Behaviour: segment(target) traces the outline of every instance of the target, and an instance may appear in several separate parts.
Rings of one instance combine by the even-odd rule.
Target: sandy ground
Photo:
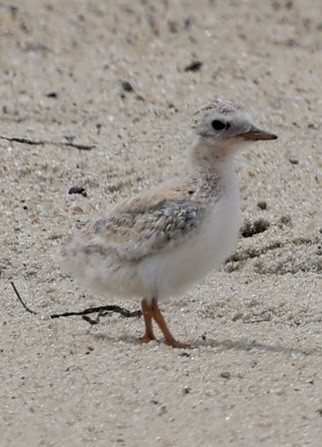
[[[67,446],[174,446],[295,447],[322,446],[322,213],[321,209],[322,177],[321,137],[322,121],[322,4],[321,0],[231,1],[137,1],[16,0],[0,2],[0,82],[1,112],[0,149],[1,233],[0,278],[1,293],[0,446]],[[78,222],[103,212],[113,203],[158,181],[174,169],[178,158],[184,159],[192,111],[217,97],[228,98],[244,106],[257,124],[279,134],[278,141],[254,146],[235,160],[241,186],[241,204],[245,221],[238,247],[222,269],[181,297],[162,306],[175,336],[195,344],[191,351],[174,350],[159,342],[141,346],[136,340],[143,330],[142,319],[109,314],[93,326],[79,317],[49,319],[53,313],[83,309],[92,305],[118,304],[135,311],[140,303],[94,296],[74,283],[57,265],[54,254]],[[24,311],[11,286],[11,280],[37,316]],[[89,152],[65,145],[69,142],[96,146]],[[85,188],[87,196],[67,193],[73,185]],[[60,144],[30,144],[7,140],[2,137]]]

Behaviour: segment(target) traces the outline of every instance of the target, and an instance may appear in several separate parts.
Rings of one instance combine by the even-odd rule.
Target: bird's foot
[[[156,340],[156,339],[153,335],[147,334],[142,335],[144,336],[139,337],[139,341],[142,343],[146,343]]]

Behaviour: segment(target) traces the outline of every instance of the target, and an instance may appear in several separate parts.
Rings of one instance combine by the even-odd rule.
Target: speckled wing
[[[193,199],[196,186],[190,178],[187,183],[178,185],[174,182],[137,195],[130,199],[123,202],[105,217],[89,224],[81,231],[83,240],[87,240],[90,247],[96,243],[101,247],[100,251],[113,252],[122,258],[131,261],[135,261],[164,250],[168,250],[183,242],[186,236],[196,229],[203,218],[205,211],[205,205]]]

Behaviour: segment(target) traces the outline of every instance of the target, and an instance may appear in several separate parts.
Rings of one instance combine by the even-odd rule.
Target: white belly
[[[208,211],[201,228],[195,235],[188,236],[185,242],[180,246],[175,247],[172,251],[158,254],[157,256],[147,258],[142,264],[139,270],[144,283],[149,285],[151,292],[161,299],[168,296],[174,295],[193,283],[198,281],[204,277],[212,270],[218,268],[231,253],[237,241],[240,225],[239,193],[237,188],[233,188],[228,193]]]

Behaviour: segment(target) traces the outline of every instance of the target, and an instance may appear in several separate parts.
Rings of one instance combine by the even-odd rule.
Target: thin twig
[[[100,320],[100,318],[105,316],[111,313],[110,311],[99,311],[96,316],[95,319],[92,318],[87,315],[83,315],[82,318],[83,320],[87,322],[91,325],[94,325],[99,324]]]
[[[130,311],[130,310],[121,307],[116,305],[108,305],[104,306],[91,307],[80,311],[72,311],[66,312],[59,314],[53,314],[49,316],[53,319],[57,318],[73,316],[82,316],[87,315],[93,313],[97,313],[102,316],[106,315],[106,312],[115,312],[120,314],[125,317],[140,317],[142,314],[141,310]],[[88,321],[88,319],[85,320]],[[96,320],[91,320],[94,321]]]
[[[100,318],[106,315],[111,312],[119,313],[123,316],[128,318],[133,317],[139,317],[143,314],[141,310],[137,310],[131,311],[125,308],[121,307],[117,305],[106,305],[104,306],[91,307],[80,311],[72,311],[66,312],[59,314],[51,314],[50,318],[54,319],[56,318],[74,316],[83,316],[84,320],[85,320],[91,324],[97,324]],[[27,306],[21,297],[13,281],[10,282],[10,283],[18,299],[26,311],[33,314],[38,314]],[[86,316],[93,313],[97,313],[97,317],[94,319],[88,318],[90,317]]]
[[[91,325],[94,325],[99,324],[100,316],[102,314],[98,313],[95,319],[93,319],[87,315],[83,315],[82,318],[83,320],[87,322]]]
[[[81,150],[89,151],[96,147],[94,146],[96,145],[89,145],[81,144],[70,142],[54,142],[42,140],[32,140],[28,138],[13,137],[9,137],[3,136],[0,135],[0,139],[6,140],[7,141],[21,143],[31,145],[42,146],[47,144],[49,145],[62,146],[66,146],[75,148]]]
[[[26,311],[33,314],[37,314],[38,313],[34,311],[27,306],[22,299],[14,283],[15,282],[10,282],[11,286],[12,286],[15,293],[18,299],[23,306]]]

